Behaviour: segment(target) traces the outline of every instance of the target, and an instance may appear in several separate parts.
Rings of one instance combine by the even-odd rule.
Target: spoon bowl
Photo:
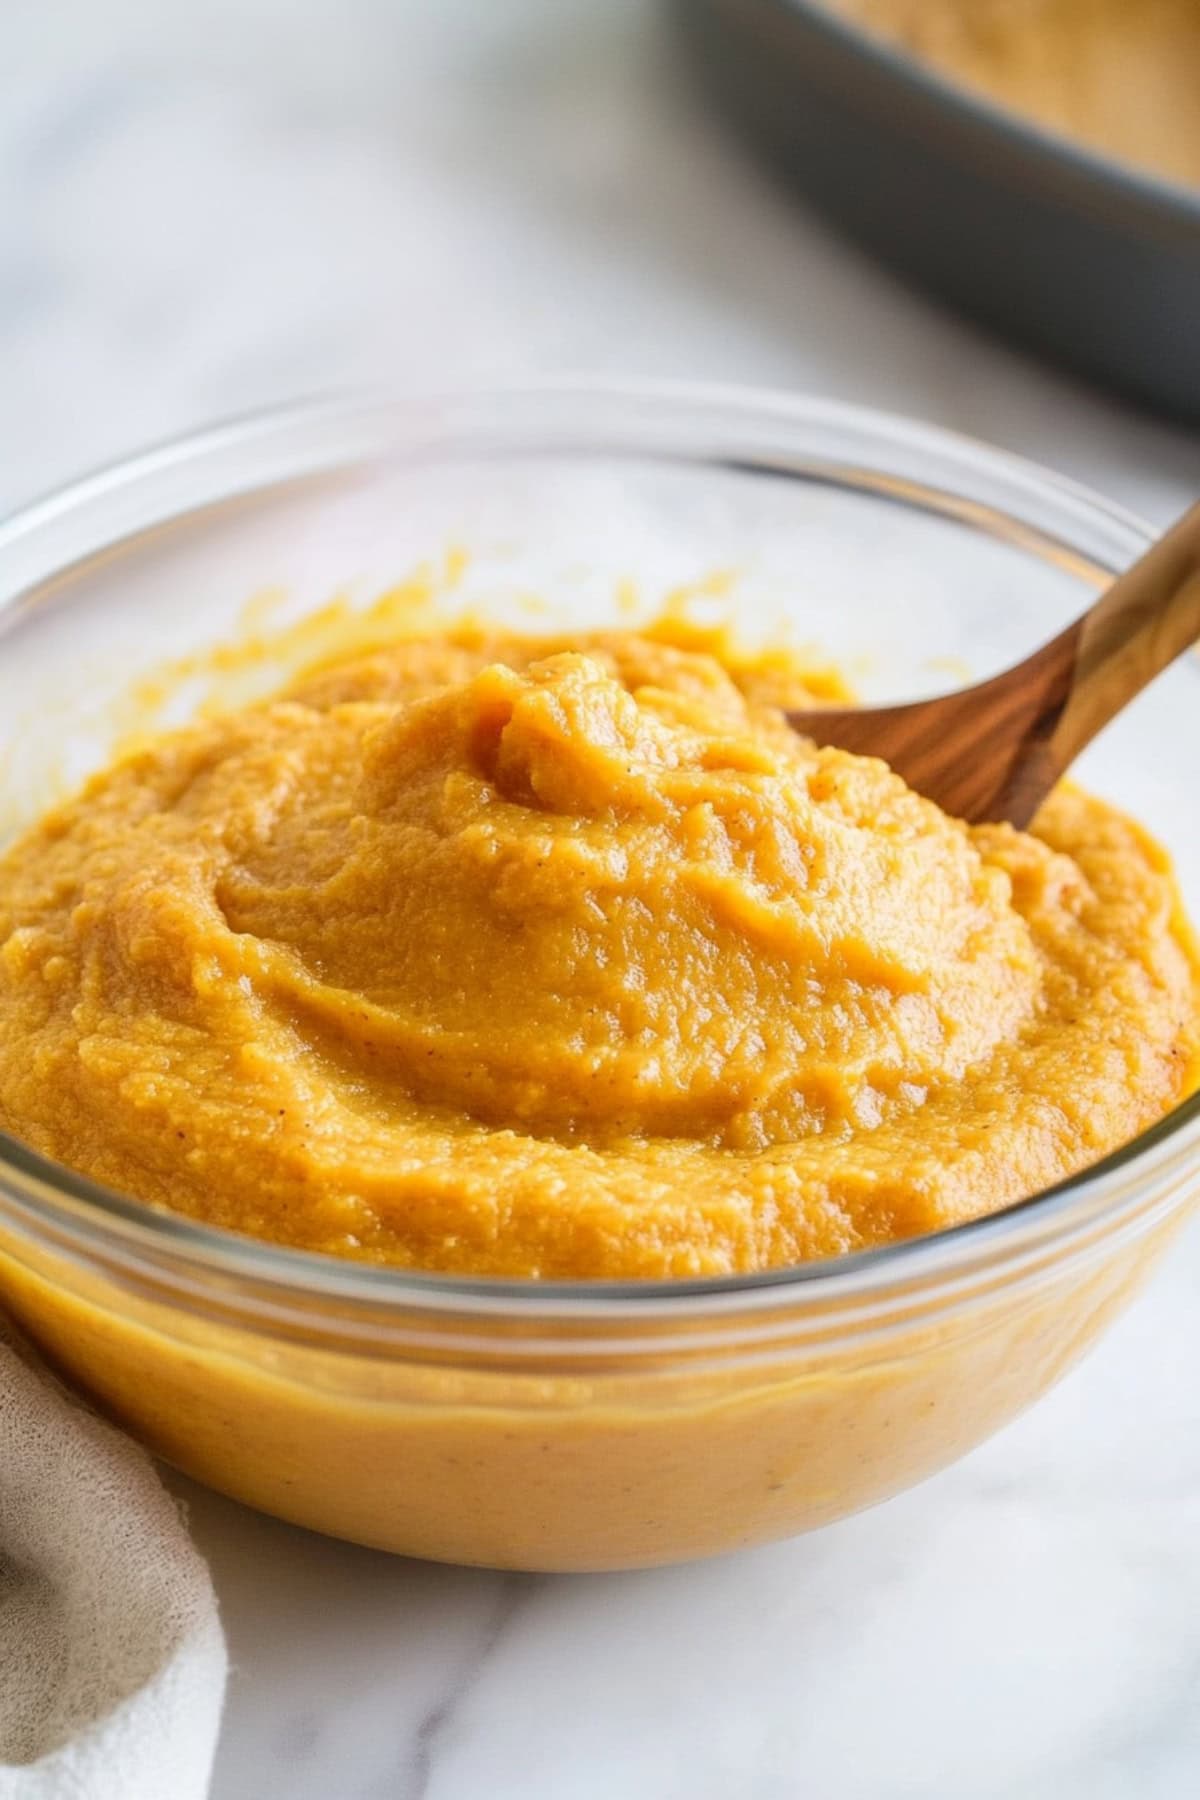
[[[793,728],[816,742],[884,760],[914,789],[966,822],[1005,821],[1023,829],[1074,759],[1112,718],[1200,636],[1200,504],[1195,505],[1112,585],[1085,614],[1025,660],[985,682],[933,699],[881,708],[816,709],[788,713]]]

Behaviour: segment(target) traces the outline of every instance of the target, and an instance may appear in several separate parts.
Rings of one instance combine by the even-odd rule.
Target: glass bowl
[[[1141,1282],[1200,1190],[1200,1101],[1195,1099],[1095,1169],[991,1217],[885,1250],[750,1278],[634,1285],[506,1283],[403,1274],[267,1246],[146,1209],[0,1139],[0,1298],[55,1365],[154,1451],[202,1481],[278,1516],[357,1541],[423,1557],[523,1569],[603,1569],[698,1557],[814,1527],[894,1493],[961,1455],[1036,1398],[1083,1353]],[[791,634],[842,664],[866,698],[926,691],[993,670],[1051,634],[1148,541],[1144,527],[1064,480],[944,432],[832,404],[741,392],[554,385],[505,395],[337,403],[257,418],[157,451],[32,507],[0,530],[0,794],[7,833],[101,760],[141,707],[177,717],[201,698],[197,675],[163,684],[163,662],[257,633],[253,656],[226,660],[230,699],[270,686],[329,630],[359,635],[390,615],[372,602],[391,583],[448,612],[466,608],[543,625],[637,619],[684,590],[694,608],[732,612],[745,636]],[[1200,682],[1194,660],[1178,664],[1094,746],[1081,775],[1137,814],[1174,850],[1193,912],[1200,912],[1200,853],[1185,770],[1200,755]]]

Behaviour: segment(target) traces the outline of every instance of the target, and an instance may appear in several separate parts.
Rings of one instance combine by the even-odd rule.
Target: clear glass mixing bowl
[[[412,1555],[528,1569],[599,1569],[692,1557],[807,1529],[889,1495],[960,1455],[1044,1391],[1091,1343],[1142,1279],[1200,1188],[1200,1100],[1084,1175],[990,1218],[883,1251],[754,1278],[638,1285],[495,1283],[398,1274],[263,1245],[142,1208],[0,1138],[0,1297],[56,1365],[153,1450],[203,1481],[294,1522]],[[0,529],[0,797],[6,834],[103,758],[141,705],[175,718],[198,699],[197,680],[155,685],[164,661],[312,614],[340,595],[340,608],[301,645],[362,626],[362,609],[400,577],[432,590],[449,573],[444,609],[467,608],[540,623],[631,621],[683,587],[759,636],[787,631],[841,663],[867,698],[924,692],[1002,666],[1054,631],[1147,542],[1145,528],[1067,481],[949,434],[855,409],[751,393],[556,385],[500,396],[330,404],[258,418],[156,451],[33,507]],[[1091,785],[1138,814],[1175,852],[1194,913],[1200,913],[1200,850],[1186,775],[1200,756],[1200,669],[1180,663],[1102,737],[1080,772]],[[291,652],[227,669],[231,699],[273,684]]]

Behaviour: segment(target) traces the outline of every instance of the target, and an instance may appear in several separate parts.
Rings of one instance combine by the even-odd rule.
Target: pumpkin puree
[[[1200,111],[1196,104],[1196,72],[1200,49],[1200,10],[1193,0],[832,0],[835,9],[923,61],[949,81],[966,85],[991,101],[1086,148],[1194,188],[1200,186]]]
[[[276,701],[166,736],[120,761],[13,846],[0,863],[0,1122],[41,1151],[140,1200],[257,1237],[395,1267],[543,1278],[670,1277],[760,1270],[911,1237],[1005,1205],[1093,1161],[1168,1111],[1197,1080],[1198,970],[1166,857],[1137,826],[1100,801],[1063,786],[1028,833],[950,820],[879,762],[816,747],[791,733],[777,707],[812,700],[801,669],[777,654],[756,662],[711,639],[663,630],[556,639],[449,632],[310,675]]]

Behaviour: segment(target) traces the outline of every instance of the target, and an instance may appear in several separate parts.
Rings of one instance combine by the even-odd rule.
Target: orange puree
[[[1193,187],[1200,186],[1200,111],[1196,104],[1196,76],[1200,50],[1200,9],[1194,0],[832,0],[834,8],[920,58],[952,81],[964,83],[992,101],[1086,147]]]
[[[1002,1206],[1091,1162],[1169,1110],[1197,1076],[1197,972],[1166,858],[1131,821],[1069,787],[1054,795],[1030,836],[1002,826],[968,829],[907,789],[882,763],[815,748],[788,730],[777,703],[809,696],[801,672],[776,655],[757,664],[698,638],[606,633],[564,641],[461,631],[319,672],[274,702],[164,737],[106,771],[9,850],[0,867],[0,1123],[51,1157],[142,1200],[257,1237],[388,1265],[508,1276],[645,1278],[759,1270],[905,1238]]]

